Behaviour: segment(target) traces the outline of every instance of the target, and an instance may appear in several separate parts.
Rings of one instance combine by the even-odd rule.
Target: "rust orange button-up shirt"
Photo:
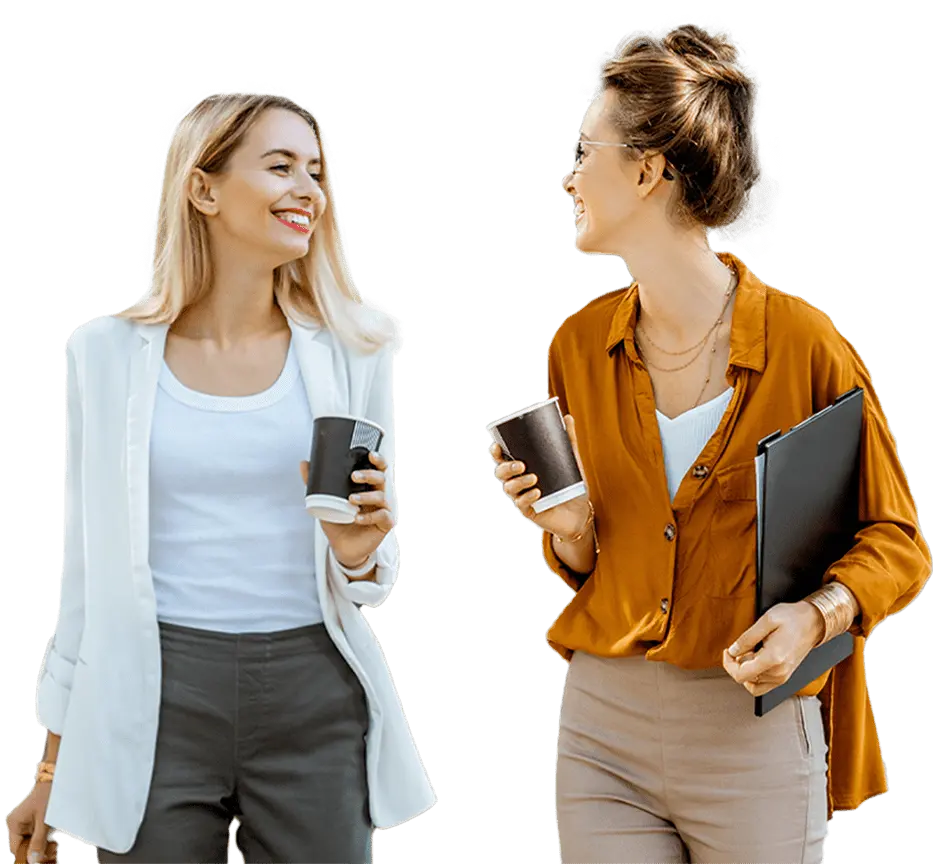
[[[860,527],[854,548],[825,572],[823,583],[837,579],[853,592],[862,610],[852,628],[855,653],[799,693],[821,698],[828,746],[828,817],[837,809],[849,809],[888,789],[865,682],[863,643],[876,624],[914,599],[930,575],[931,558],[892,436],[862,360],[825,314],[802,300],[764,284],[735,255],[720,252],[717,257],[738,271],[726,378],[735,391],[720,423],[670,501],[650,377],[633,341],[638,306],[638,285],[601,295],[562,323],[549,349],[549,396],[558,396],[561,412],[573,414],[590,497],[595,507],[599,552],[593,571],[585,577],[573,572],[554,553],[548,531],[542,538],[545,561],[576,593],[548,632],[548,643],[569,662],[575,649],[609,657],[639,654],[690,669],[721,666],[722,651],[753,623],[756,570],[756,499],[754,461],[758,441],[772,432],[789,429],[857,385],[865,390],[861,446]]]

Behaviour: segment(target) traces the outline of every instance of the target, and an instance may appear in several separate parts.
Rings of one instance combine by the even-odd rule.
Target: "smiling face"
[[[578,165],[563,180],[564,189],[574,198],[578,248],[585,252],[619,254],[627,239],[638,233],[645,220],[651,218],[653,203],[663,200],[669,193],[664,190],[661,178],[665,158],[659,155],[643,161],[629,159],[625,147],[620,146],[620,136],[608,119],[613,92],[605,89],[589,106],[581,126],[580,141],[607,142],[604,146],[591,143],[578,143]]]
[[[241,249],[258,249],[272,267],[305,256],[319,216],[323,214],[327,201],[321,186],[321,154],[315,132],[301,116],[282,108],[273,108],[262,114],[233,151],[225,171],[208,175],[196,168],[192,177],[191,200],[207,217],[211,236],[215,242]]]

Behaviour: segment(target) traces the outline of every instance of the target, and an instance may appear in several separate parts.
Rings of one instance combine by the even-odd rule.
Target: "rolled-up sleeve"
[[[547,531],[542,531],[542,543],[544,559],[551,570],[557,574],[564,582],[576,592],[580,589],[590,574],[577,573],[558,557],[553,548],[553,534]],[[549,398],[557,397],[561,413],[564,417],[569,411],[565,390],[563,372],[556,335],[549,348],[548,357],[548,394]]]
[[[398,505],[396,493],[394,464],[395,450],[393,397],[393,355],[396,348],[396,342],[390,342],[378,351],[377,361],[371,384],[365,413],[367,418],[379,424],[385,432],[378,449],[388,463],[385,475],[385,496],[390,508],[394,523],[398,521]],[[351,580],[339,570],[337,560],[329,545],[327,568],[328,577],[342,597],[358,605],[379,606],[388,596],[397,578],[399,566],[399,551],[394,528],[383,538],[376,551],[377,559],[374,579]]]
[[[921,590],[930,576],[932,565],[930,550],[920,530],[916,507],[902,466],[899,460],[895,442],[863,361],[849,343],[842,339],[846,354],[848,374],[839,376],[831,399],[857,385],[863,388],[864,403],[860,450],[859,530],[851,550],[828,569],[824,582],[839,581],[856,596],[861,612],[849,631],[856,636],[867,637],[881,620],[905,607]]]
[[[82,438],[83,416],[75,359],[70,340],[67,346],[66,474],[64,505],[65,519],[63,567],[60,593],[59,616],[55,632],[49,641],[40,672],[37,695],[37,715],[40,723],[50,731],[61,736],[85,622],[85,588],[84,533],[82,513]]]

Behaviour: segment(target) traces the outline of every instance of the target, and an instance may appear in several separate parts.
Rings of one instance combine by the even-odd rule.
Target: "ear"
[[[661,153],[648,153],[637,163],[639,172],[639,182],[635,185],[645,187],[639,191],[647,195],[654,189],[665,172],[667,165],[665,158]]]
[[[218,210],[215,192],[207,174],[202,169],[194,168],[189,179],[188,190],[188,196],[193,206],[205,215],[215,215]]]

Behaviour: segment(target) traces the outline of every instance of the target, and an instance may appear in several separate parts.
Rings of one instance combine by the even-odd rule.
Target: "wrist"
[[[585,539],[590,531],[590,533],[594,549],[599,554],[599,550],[595,527],[595,513],[592,502],[589,497],[586,499],[588,510],[587,516],[576,534],[569,536],[560,535],[555,533],[554,536],[560,543],[575,544]]]
[[[853,596],[840,582],[830,582],[805,598],[807,602],[814,606],[824,622],[824,631],[821,639],[813,646],[816,647],[847,631],[852,624],[856,613],[856,606]]]
[[[812,649],[824,643],[827,630],[827,619],[823,612],[815,602],[806,597],[803,601],[807,609],[811,623],[811,627]]]
[[[577,542],[585,536],[594,516],[592,504],[587,498],[587,502],[586,516],[583,517],[576,528],[572,531],[566,534],[560,533],[554,533],[558,540],[565,543],[572,543]]]
[[[364,565],[371,558],[370,553],[354,563],[348,563],[343,561],[339,558],[337,558],[338,562],[340,566],[346,569],[356,569]]]
[[[362,576],[367,574],[376,564],[376,552],[374,550],[358,562],[351,564],[347,564],[343,562],[335,555],[335,559],[339,568],[344,575],[351,576]]]

